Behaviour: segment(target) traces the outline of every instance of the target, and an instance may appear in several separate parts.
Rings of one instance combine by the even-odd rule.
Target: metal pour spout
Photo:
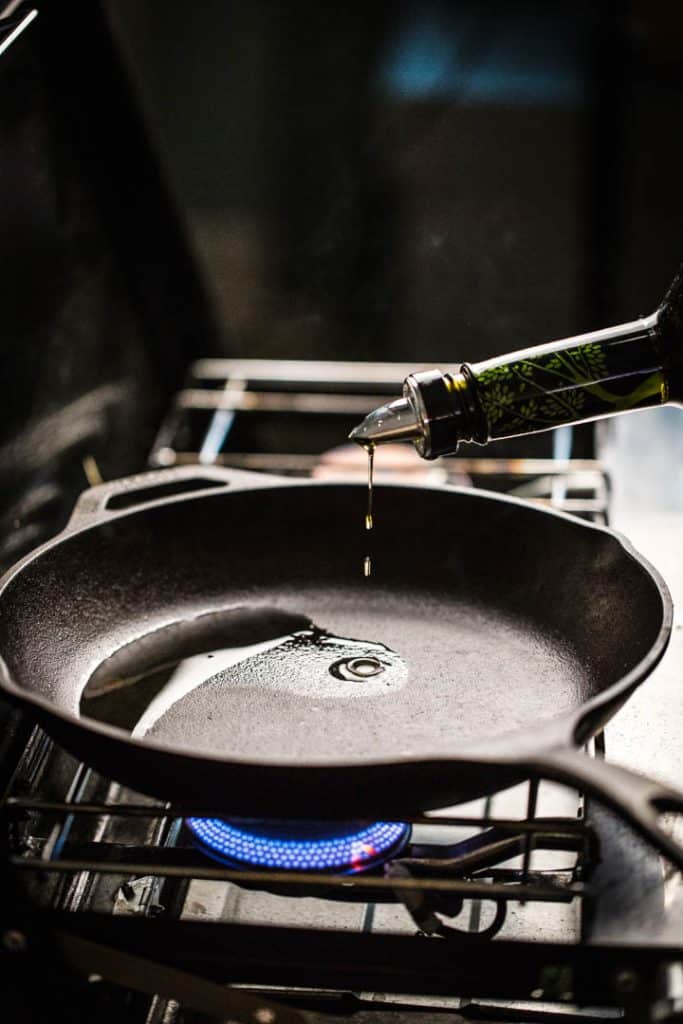
[[[362,445],[374,445],[402,441],[414,441],[422,437],[423,429],[413,406],[407,398],[401,398],[378,408],[368,414],[362,422],[351,431],[348,438]]]

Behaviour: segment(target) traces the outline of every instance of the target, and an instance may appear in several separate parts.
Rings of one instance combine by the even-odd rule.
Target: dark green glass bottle
[[[431,458],[456,452],[460,440],[484,445],[493,440],[528,434],[667,403],[683,404],[683,267],[658,310],[648,317],[597,332],[558,341],[475,364],[463,364],[455,374],[435,370],[408,376],[404,386],[404,398],[371,414],[350,436],[365,445],[391,440],[412,440],[422,457]]]

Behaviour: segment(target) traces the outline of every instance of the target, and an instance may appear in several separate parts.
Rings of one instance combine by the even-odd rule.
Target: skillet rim
[[[559,510],[540,506],[528,500],[481,488],[452,486],[446,483],[414,483],[397,481],[378,485],[378,490],[403,490],[436,492],[519,507],[533,515],[551,516],[571,526],[603,534],[618,546],[651,580],[661,601],[661,622],[656,638],[643,658],[625,675],[576,708],[546,720],[534,730],[528,727],[463,744],[457,754],[360,760],[344,763],[313,760],[294,764],[270,758],[257,761],[234,757],[230,758],[186,748],[178,748],[149,737],[134,737],[123,729],[98,720],[76,716],[60,708],[40,694],[29,693],[14,681],[0,650],[0,690],[19,703],[37,710],[42,720],[56,718],[68,728],[81,730],[94,739],[100,736],[125,747],[196,763],[217,764],[240,771],[316,772],[383,769],[444,764],[523,765],[558,746],[573,749],[594,736],[660,662],[668,646],[673,628],[673,599],[661,574],[622,533]],[[0,616],[5,592],[29,565],[54,548],[80,534],[88,533],[114,521],[176,503],[220,498],[233,493],[280,491],[284,489],[349,487],[365,493],[367,484],[349,480],[319,480],[279,477],[269,474],[245,473],[223,470],[215,475],[216,487],[150,499],[120,510],[108,510],[69,520],[63,530],[24,556],[0,577]],[[150,485],[167,478],[164,470],[138,474],[132,479]],[[196,467],[196,476],[208,476],[207,467]],[[75,511],[82,498],[98,488],[86,489],[77,500]],[[512,752],[505,752],[506,745],[515,747]]]

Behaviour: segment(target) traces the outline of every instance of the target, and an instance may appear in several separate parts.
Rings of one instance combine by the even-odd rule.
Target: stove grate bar
[[[161,805],[90,803],[71,803],[19,797],[9,797],[2,808],[6,816],[31,812],[142,817],[147,818],[171,818],[220,816],[215,809],[195,809],[170,805]],[[540,834],[555,834],[559,831],[580,835],[589,835],[590,828],[580,819],[564,817],[539,817],[532,820],[483,816],[431,815],[419,815],[403,816],[402,820],[414,825],[450,826],[480,828],[489,827],[511,832],[534,832]]]
[[[177,407],[181,409],[237,411],[252,413],[264,412],[297,413],[312,415],[354,415],[363,416],[372,405],[382,405],[387,397],[383,395],[339,395],[327,393],[320,395],[305,393],[281,393],[248,391],[234,387],[218,391],[187,389],[179,392],[176,401]]]
[[[48,861],[33,857],[14,856],[9,858],[10,865],[21,870],[61,873],[86,872],[134,876],[143,875],[156,875],[169,878],[186,878],[190,874],[192,878],[200,880],[281,885],[291,887],[298,885],[314,888],[362,889],[368,891],[420,891],[449,893],[469,898],[478,898],[497,901],[539,901],[567,903],[582,895],[584,886],[577,882],[522,885],[501,882],[483,883],[460,879],[394,878],[367,875],[359,876],[307,873],[288,871],[254,871],[192,866],[189,870],[185,866],[142,863],[111,862],[83,859]]]

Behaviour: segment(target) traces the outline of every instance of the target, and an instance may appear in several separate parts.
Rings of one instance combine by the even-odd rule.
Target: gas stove
[[[268,1024],[373,1014],[371,1019],[431,1021],[448,1013],[453,1020],[564,1021],[679,1019],[682,935],[680,878],[627,826],[599,804],[558,785],[534,779],[485,799],[396,822],[301,822],[225,821],[206,807],[173,806],[131,791],[72,758],[27,721],[17,738],[2,808],[5,875],[20,882],[6,901],[2,955],[8,965],[50,957],[61,967],[49,976],[56,992],[65,985],[78,1020],[79,1006],[121,1020],[170,1023],[199,1020],[203,1015]],[[394,392],[406,369],[398,364],[321,364],[214,360],[197,362],[161,428],[149,460],[152,468],[190,462],[222,464],[290,474],[357,476],[366,470],[345,448],[328,450],[371,403]],[[557,433],[553,459],[452,458],[431,466],[389,463],[384,475],[480,484],[605,522],[609,513],[610,477],[598,459],[571,460],[571,435]],[[605,735],[600,733],[589,749],[594,757],[606,756]]]
[[[319,7],[296,12],[274,5],[197,5],[190,18],[163,5],[105,4],[29,4],[11,0],[0,5],[2,164],[6,203],[3,324],[8,359],[0,474],[0,562],[7,567],[63,526],[79,488],[145,468],[212,463],[288,475],[365,477],[364,457],[339,443],[366,412],[394,393],[413,364],[203,359],[188,367],[200,352],[397,357],[481,358],[549,336],[603,323],[633,304],[648,308],[681,252],[675,211],[681,166],[670,129],[680,106],[679,91],[643,62],[629,75],[620,16],[604,11],[575,37],[562,29],[560,71],[574,50],[579,106],[555,109],[517,107],[507,87],[500,106],[478,106],[484,81],[509,82],[465,45],[464,75],[441,82],[466,96],[400,97],[400,44],[385,76],[384,120],[371,124],[371,52],[382,50],[384,12],[367,4],[367,18]],[[486,799],[398,821],[329,823],[224,821],[212,806],[179,806],[133,792],[62,750],[27,715],[0,703],[0,953],[4,1018],[43,1022],[62,1010],[73,1020],[189,1024],[208,1019],[274,1024],[336,1019],[533,1021],[676,1020],[683,1014],[681,879],[613,813],[572,790],[534,779]],[[409,452],[380,455],[377,478],[474,485],[526,498],[625,530],[681,594],[671,553],[681,549],[680,528],[668,517],[623,518],[655,489],[647,475],[663,445],[648,440],[644,413],[613,430],[631,466],[596,459],[592,427],[493,446],[427,466]],[[681,785],[681,625],[665,660],[589,751]],[[182,167],[162,167],[154,155],[165,117],[150,131],[154,100],[140,105],[115,43],[129,19],[161,47],[151,65],[168,105],[168,125],[192,124],[191,137],[169,139]],[[535,38],[543,4],[501,19],[517,58]],[[203,7],[224,13],[229,30],[211,33],[210,60],[190,58]],[[216,250],[212,275],[200,276],[186,241],[187,227]],[[231,72],[219,102],[194,73],[217,68]],[[432,20],[428,4],[426,28],[412,38],[440,43],[456,25]],[[168,181],[184,182],[202,209],[168,201]],[[421,44],[402,53],[409,80],[423,65]],[[218,286],[223,331],[205,298],[209,276]],[[216,191],[191,185],[205,158]],[[462,38],[500,39],[486,20]],[[623,475],[640,484],[636,500],[623,501]],[[654,475],[671,485],[677,452]],[[206,112],[213,112],[221,146],[212,150]],[[146,68],[133,46],[125,51],[131,67]],[[104,7],[118,9],[114,34]]]

